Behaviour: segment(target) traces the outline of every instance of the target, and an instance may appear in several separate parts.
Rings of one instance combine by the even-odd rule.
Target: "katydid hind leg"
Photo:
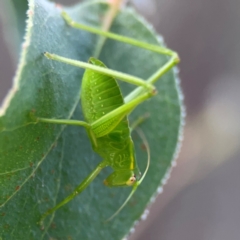
[[[150,92],[154,92],[155,88],[153,84],[146,81],[145,80],[135,76],[121,72],[110,69],[97,65],[88,63],[81,61],[75,60],[68,58],[63,57],[58,55],[47,52],[43,54],[49,59],[57,61],[74,66],[81,68],[92,70],[98,73],[100,73],[108,76],[117,78],[119,80],[132,84],[137,86],[142,87]],[[91,61],[95,58],[90,58],[89,61]]]
[[[145,83],[154,84],[157,80],[174,66],[180,62],[180,58],[176,52],[168,48],[154,44],[150,44],[146,42],[137,40],[133,38],[126,37],[121,35],[110,32],[104,31],[98,28],[87,26],[83,24],[75,22],[66,12],[62,12],[62,16],[68,25],[74,28],[86,31],[108,38],[121,42],[135,46],[141,48],[158,53],[159,54],[165,55],[170,57],[164,65],[153,73],[147,80]],[[139,85],[139,87],[131,92],[125,99],[125,103],[130,101],[143,92],[146,87],[146,85],[142,86]]]
[[[127,103],[126,103],[112,111],[100,118],[96,121],[92,123],[92,130],[96,136],[97,137],[101,137],[107,134],[112,131],[125,116],[129,115],[131,111],[132,111],[141,103],[153,96],[147,92],[137,97],[131,101]]]
[[[62,12],[62,16],[68,25],[74,28],[80,29],[86,31],[115,40],[121,42],[122,42],[141,48],[147,49],[147,50],[170,56],[176,59],[176,63],[179,62],[179,58],[177,53],[170,49],[154,44],[150,44],[146,42],[137,40],[133,38],[127,37],[117,34],[110,32],[104,31],[98,28],[87,26],[83,24],[75,22],[66,12]]]
[[[114,76],[119,79],[130,83],[138,85],[139,87],[143,87],[152,90],[154,89],[152,85],[156,81],[166,72],[169,70],[180,61],[178,54],[170,49],[155,44],[151,44],[131,38],[122,36],[114,33],[104,31],[100,29],[88,26],[78,23],[71,19],[71,18],[66,12],[62,12],[62,16],[68,25],[74,28],[80,29],[86,31],[102,36],[121,42],[151,51],[161,54],[166,55],[170,57],[166,64],[154,73],[152,75],[147,81],[142,80],[144,79],[139,78],[126,74],[116,71],[114,71],[95,66],[93,67],[86,63],[69,59],[64,58],[50,53],[45,53],[45,56],[51,59],[64,62],[70,64],[83,68],[95,70],[108,75]]]

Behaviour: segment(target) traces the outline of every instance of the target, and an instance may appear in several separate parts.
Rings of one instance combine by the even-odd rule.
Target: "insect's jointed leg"
[[[149,98],[153,96],[152,93],[146,92],[139,96],[127,103],[126,103],[112,111],[100,118],[96,121],[91,124],[92,128],[92,131],[95,133],[96,137],[100,137],[105,135],[112,131],[118,123],[135,108],[137,106],[141,103],[145,101]],[[105,131],[101,131],[100,135],[98,132],[98,128],[102,129],[102,125],[108,121],[111,121],[111,119],[116,119],[117,117],[118,121],[118,122],[115,122],[115,125],[110,126],[105,129]]]
[[[104,69],[100,67],[91,65],[87,63],[73,60],[62,57],[49,53],[45,53],[45,56],[51,59],[67,63],[76,66],[83,68],[90,69],[94,70],[107,75],[116,77],[117,79],[131,83],[140,86],[132,92],[127,96],[125,98],[125,102],[129,102],[137,96],[142,93],[147,89],[149,92],[154,90],[153,84],[163,75],[175,65],[180,61],[178,54],[170,49],[157,45],[151,44],[137,40],[132,38],[126,37],[113,33],[104,31],[100,29],[84,25],[80,23],[75,22],[66,12],[62,12],[62,16],[68,25],[74,28],[83,30],[102,36],[118,41],[122,42],[141,48],[152,51],[157,53],[166,55],[170,57],[169,60],[146,81],[142,79],[126,74],[108,69]]]
[[[41,118],[37,118],[38,123],[39,122],[52,123],[56,124],[69,125],[83,126],[84,127],[88,130],[91,126],[91,125],[86,122],[82,121],[75,120],[65,119],[55,119]]]
[[[80,61],[74,60],[67,58],[59,56],[60,55],[52,54],[47,52],[43,54],[49,59],[61,62],[72,65],[77,67],[94,70],[95,71],[102,74],[107,75],[112,77],[113,76],[118,79],[135,85],[143,87],[146,89],[148,89],[150,91],[154,91],[155,89],[155,87],[150,83],[148,83],[144,80],[140,78],[127,74],[113,70],[105,68],[88,63]]]
[[[170,49],[156,45],[155,45],[140,41],[137,40],[132,38],[126,37],[116,34],[109,32],[104,31],[100,29],[88,26],[78,23],[71,19],[71,18],[66,12],[62,12],[62,16],[67,23],[69,25],[74,28],[80,29],[83,30],[99,35],[118,41],[122,42],[136,46],[140,48],[142,48],[155,52],[162,54],[168,55],[173,57],[179,60],[178,54]]]
[[[150,77],[148,78],[146,82],[152,84],[153,84],[162,76],[167,72],[174,66],[179,62],[178,56],[173,55],[165,64]],[[125,102],[129,102],[130,101],[140,94],[146,90],[142,87],[138,87],[129,94],[124,98]]]
[[[101,170],[107,166],[107,162],[105,161],[101,161],[103,162],[99,163],[97,167],[80,183],[71,194],[58,204],[51,209],[46,212],[45,213],[41,218],[40,222],[40,226],[41,224],[42,226],[44,218],[50,214],[54,213],[56,210],[70,201],[83,191],[95,178],[100,172]]]

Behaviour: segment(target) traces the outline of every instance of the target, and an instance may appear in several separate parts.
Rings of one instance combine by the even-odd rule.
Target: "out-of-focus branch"
[[[120,8],[124,6],[125,1],[123,0],[106,0],[106,1],[109,5],[109,9],[108,11],[104,17],[102,25],[102,30],[105,31],[109,31],[114,20]],[[94,56],[97,57],[99,57],[101,51],[106,40],[106,37],[101,37],[99,40],[98,44],[96,48]]]

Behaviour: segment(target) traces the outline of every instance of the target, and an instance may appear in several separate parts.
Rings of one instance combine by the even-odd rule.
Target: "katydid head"
[[[138,169],[132,170],[124,169],[122,170],[117,170],[110,174],[104,182],[105,185],[108,186],[112,187],[123,186],[130,186],[134,185],[134,183],[140,179],[140,173]]]
[[[140,174],[138,170],[139,177],[137,178],[136,178],[134,174],[134,180],[133,184],[127,185],[125,181],[125,186],[129,186],[133,186],[132,190],[129,195],[125,201],[117,211],[109,218],[105,221],[107,222],[113,219],[124,207],[129,201],[145,177],[149,167],[150,163],[150,149],[147,141],[145,137],[145,136],[141,130],[137,130],[137,131],[144,143],[144,144],[146,147],[148,157],[147,164],[146,168],[142,176],[140,178]],[[109,178],[115,178],[110,176],[116,174],[116,171],[112,173],[105,181]],[[133,172],[135,171],[131,171],[133,174],[135,173]],[[120,186],[124,186],[122,185],[117,185]],[[130,176],[129,180],[131,178]]]
[[[104,182],[105,185],[110,187],[127,186],[132,186],[139,180],[141,175],[137,165],[134,147],[133,141],[130,138],[127,142],[126,140],[125,146],[114,154],[111,159],[112,163],[113,161],[112,167],[114,171],[108,176]],[[116,138],[116,135],[111,135],[112,139]]]

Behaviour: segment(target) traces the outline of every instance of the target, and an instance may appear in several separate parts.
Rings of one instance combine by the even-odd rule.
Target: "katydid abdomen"
[[[123,105],[124,101],[117,82],[113,77],[103,75],[94,71],[87,69],[84,74],[82,81],[81,92],[80,96],[83,114],[86,121],[91,124],[103,116],[112,111],[119,106]],[[98,60],[94,58],[90,58],[88,63],[106,68],[104,64]]]
[[[80,95],[81,101],[82,109],[85,120],[90,124],[98,120],[108,113],[111,112],[124,104],[124,100],[117,82],[114,77],[104,75],[94,71],[87,69],[84,74],[82,81],[81,96]],[[96,137],[100,137],[105,135],[110,129],[114,129],[123,118],[119,118],[119,115],[109,119],[99,126],[92,129]],[[100,61],[94,58],[90,58],[89,62],[94,65],[99,66],[106,68],[106,66]],[[127,131],[126,134],[130,133],[128,125],[124,124],[120,131]],[[127,121],[127,117],[125,115],[123,120]]]
[[[120,170],[123,171],[129,171],[137,170],[135,174],[139,175],[135,158],[134,147],[131,137],[128,119],[127,116],[121,113],[122,114],[109,119],[99,126],[90,129],[91,133],[95,139],[92,143],[93,148],[101,157],[107,161],[109,165],[116,171]],[[90,124],[100,119],[105,115],[120,107],[124,104],[124,100],[118,84],[115,78],[87,69],[84,74],[82,82],[81,99],[82,110],[85,120]],[[94,58],[90,58],[89,62],[92,64],[97,66],[106,67],[102,62]]]

